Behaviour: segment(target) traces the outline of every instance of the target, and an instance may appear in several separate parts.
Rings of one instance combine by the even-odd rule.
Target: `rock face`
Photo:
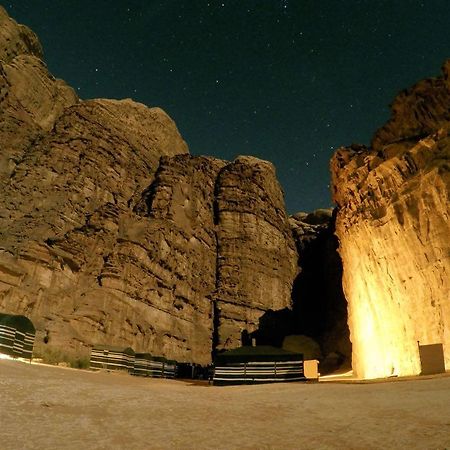
[[[234,348],[241,343],[243,332],[251,333],[259,327],[259,319],[267,310],[280,310],[291,306],[291,296],[292,284],[298,269],[296,264],[297,256],[294,243],[284,205],[283,194],[275,175],[275,170],[272,164],[252,157],[239,157],[220,172],[216,186],[216,199],[215,208],[217,229],[218,260],[217,265],[217,288],[215,298],[215,317],[218,327],[218,349]]]
[[[334,199],[338,206],[336,229],[344,268],[343,283],[345,294],[349,304],[349,324],[353,349],[353,367],[358,376],[368,378],[417,374],[421,371],[418,344],[442,343],[444,347],[446,367],[450,368],[450,204],[449,194],[450,178],[450,61],[443,67],[444,77],[421,81],[411,89],[400,94],[394,102],[392,119],[376,133],[371,149],[355,145],[337,150],[331,163]]]
[[[49,74],[41,60],[42,50],[34,33],[11,20],[0,8],[0,310],[30,316],[38,330],[37,351],[50,346],[81,355],[93,343],[130,345],[136,350],[204,364],[210,361],[212,350],[240,345],[241,332],[254,330],[265,311],[289,306],[292,283],[297,273],[295,248],[284,209],[283,195],[271,164],[254,158],[241,157],[230,163],[212,158],[191,156],[173,121],[160,108],[150,108],[130,100],[79,100],[71,88]]]
[[[42,48],[35,34],[25,26],[19,25],[9,17],[0,5],[0,141],[1,145],[0,160],[0,189],[26,151],[50,129],[66,107],[75,104],[78,100],[73,90],[62,81],[56,79],[49,73],[41,60],[42,54]]]

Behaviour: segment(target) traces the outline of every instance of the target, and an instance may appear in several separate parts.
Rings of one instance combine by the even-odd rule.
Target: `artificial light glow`
[[[357,377],[367,379],[412,375],[420,373],[420,366],[417,343],[411,330],[410,319],[401,309],[400,305],[395,299],[395,291],[392,296],[387,296],[381,287],[376,267],[370,267],[367,262],[359,261],[357,267],[351,271],[351,283],[347,283],[348,289],[347,295],[351,300],[349,304],[349,321],[353,350],[353,368]]]

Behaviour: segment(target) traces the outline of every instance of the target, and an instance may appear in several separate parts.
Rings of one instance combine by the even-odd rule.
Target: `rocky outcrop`
[[[292,284],[297,272],[295,247],[285,210],[283,194],[275,175],[275,169],[271,163],[251,157],[239,157],[220,172],[216,185],[215,216],[216,214],[218,255],[217,268],[217,289],[215,295],[215,318],[218,328],[217,349],[234,348],[242,342],[242,332],[251,333],[258,328],[260,318],[267,310],[280,310],[291,306],[291,296]]]
[[[416,84],[413,88],[405,90],[397,96],[391,106],[391,118],[385,125],[376,132],[372,142],[372,150],[382,150],[388,145],[398,142],[407,141],[414,143],[423,138],[438,131],[449,132],[450,114],[449,108],[450,100],[450,92],[449,88],[450,80],[450,59],[444,63],[442,70],[443,77],[425,79]]]
[[[290,306],[290,294],[296,271],[296,254],[283,207],[281,192],[272,165],[254,158],[238,158],[233,164],[212,158],[183,155],[162,157],[153,181],[133,207],[120,199],[118,192],[114,202],[102,191],[105,202],[79,216],[79,222],[71,228],[61,219],[68,211],[52,216],[48,210],[42,219],[32,211],[21,221],[16,216],[15,232],[3,236],[2,242],[10,245],[0,256],[5,271],[0,271],[3,290],[0,294],[3,309],[23,312],[29,315],[54,346],[70,348],[77,354],[88,344],[98,342],[114,342],[132,346],[136,349],[165,354],[173,358],[207,364],[210,360],[212,350],[240,345],[242,331],[256,330],[259,318],[268,310]],[[74,204],[69,208],[76,212],[80,205]],[[100,178],[103,188],[108,186],[107,181]],[[230,186],[241,187],[239,192],[233,191]],[[86,198],[77,192],[77,198]],[[61,190],[67,194],[67,186]]]
[[[131,222],[135,231],[139,217],[131,211],[144,190],[152,181],[162,155],[174,155],[188,151],[172,120],[161,109],[148,107],[128,100],[121,101],[107,100],[79,101],[71,88],[51,76],[40,59],[42,51],[35,35],[27,28],[17,24],[0,9],[1,94],[0,99],[1,166],[0,221],[0,306],[2,310],[22,312],[30,316],[36,324],[41,335],[53,345],[76,351],[93,342],[123,342],[144,345],[152,334],[135,319],[144,315],[132,299],[102,287],[101,282],[110,258]]]
[[[351,346],[347,321],[347,303],[342,288],[342,264],[338,251],[338,242],[335,234],[335,219],[332,209],[320,209],[310,213],[297,213],[289,219],[294,236],[299,256],[299,264],[301,270],[294,283],[292,296],[294,323],[293,332],[309,336],[315,340],[320,346],[324,361],[330,355],[337,355],[338,365],[344,363],[349,366],[351,362]],[[321,364],[320,373],[325,373],[325,365]]]
[[[156,353],[163,353],[178,360],[205,364],[210,361],[213,335],[212,300],[216,282],[217,247],[214,220],[214,193],[216,179],[225,162],[212,158],[181,155],[173,157],[163,157],[153,182],[143,194],[135,209],[136,217],[130,217],[122,228],[119,239],[114,249],[105,259],[105,264],[100,275],[101,289],[113,292],[118,296],[139,305],[140,317],[134,317],[132,323],[145,331],[142,342],[135,342],[135,346]]]
[[[62,81],[56,79],[49,73],[41,60],[42,54],[42,48],[35,34],[25,26],[19,25],[7,15],[4,9],[0,5],[0,188],[29,148],[47,132],[51,129],[57,119],[66,107],[75,104],[78,100],[73,90]]]
[[[349,304],[349,324],[353,349],[353,367],[358,376],[368,378],[416,374],[421,372],[418,344],[443,343],[446,365],[450,369],[450,213],[449,209],[450,165],[450,98],[449,61],[444,66],[444,77],[422,81],[412,88],[400,94],[394,102],[392,119],[376,133],[371,149],[355,145],[337,150],[331,164],[334,201],[338,204],[336,228],[344,270],[343,283],[345,294]]]
[[[0,159],[0,310],[30,316],[38,330],[37,347],[38,353],[48,346],[75,354],[86,352],[92,343],[131,345],[135,350],[161,354],[175,359],[205,364],[211,360],[211,350],[238,346],[243,331],[253,332],[265,311],[290,306],[290,291],[296,272],[296,253],[285,212],[282,192],[271,164],[251,157],[240,157],[231,163],[212,158],[191,156],[173,121],[160,108],[150,108],[130,100],[79,100],[71,88],[50,75],[41,60],[42,50],[34,33],[11,20],[0,8]]]
[[[8,15],[4,8],[0,6],[0,60],[5,63],[10,63],[17,55],[31,55],[40,58],[43,56],[42,47],[37,37],[34,32],[24,25],[18,24],[11,18]]]
[[[102,287],[102,277],[121,242],[139,227],[136,216],[132,210],[145,187],[152,182],[161,155],[187,152],[186,145],[179,135],[174,124],[163,111],[128,101],[95,100],[78,103],[66,109],[50,132],[29,148],[8,179],[0,199],[0,242],[2,249],[0,256],[0,304],[3,310],[22,312],[30,316],[52,345],[78,353],[88,344],[99,342],[123,343],[144,349],[152,338],[149,314],[129,296],[125,296],[120,292]],[[11,267],[17,268],[11,275]]]

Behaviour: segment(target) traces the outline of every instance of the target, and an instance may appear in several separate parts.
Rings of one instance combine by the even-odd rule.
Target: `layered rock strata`
[[[4,9],[0,5],[0,149],[0,189],[26,151],[47,132],[51,129],[57,119],[66,107],[75,104],[78,100],[74,91],[61,80],[55,79],[47,70],[45,64],[41,61],[42,55],[42,48],[35,34],[25,26],[19,25],[7,15]]]
[[[450,367],[450,203],[449,195],[450,178],[450,62],[443,67],[444,77],[425,80],[399,95],[393,104],[392,119],[376,133],[371,149],[356,145],[338,150],[331,161],[333,196],[338,206],[336,228],[343,264],[343,286],[349,305],[349,324],[353,349],[353,369],[359,377],[369,378],[419,374],[421,370],[418,345],[441,343],[444,349],[447,371]]]
[[[154,318],[122,293],[101,288],[102,275],[109,262],[109,256],[130,231],[136,229],[137,216],[131,211],[146,186],[152,182],[161,155],[187,152],[186,145],[179,135],[174,124],[163,111],[128,101],[93,100],[79,103],[67,109],[56,122],[52,130],[29,148],[6,181],[3,193],[0,197],[0,267],[0,302],[3,309],[23,312],[31,317],[40,331],[50,338],[50,344],[78,352],[85,344],[104,342],[133,345],[144,349],[152,334],[148,331]],[[137,319],[143,317],[147,319],[143,323]]]
[[[218,259],[217,264],[217,287],[215,295],[215,318],[218,328],[217,349],[235,348],[242,342],[242,332],[251,333],[258,329],[260,317],[268,310],[279,310],[291,307],[291,296],[292,284],[297,272],[297,256],[294,243],[284,205],[283,194],[275,175],[275,169],[271,163],[251,157],[239,157],[220,172],[216,185],[216,200],[215,209],[217,228]]]
[[[136,350],[204,364],[210,362],[212,349],[239,345],[241,332],[254,330],[265,311],[289,306],[291,286],[297,270],[295,249],[284,210],[283,196],[272,165],[255,158],[241,157],[231,163],[211,158],[191,156],[173,121],[159,108],[150,108],[130,100],[79,100],[71,88],[49,74],[41,60],[41,47],[34,34],[12,20],[0,8],[0,139],[0,168],[0,310],[28,315],[38,328],[37,351],[42,351],[47,346],[78,354],[86,352],[92,343],[130,345]]]

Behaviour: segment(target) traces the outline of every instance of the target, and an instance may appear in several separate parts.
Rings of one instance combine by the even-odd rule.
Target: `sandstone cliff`
[[[129,344],[138,351],[147,351],[177,359],[203,363],[209,362],[212,350],[240,345],[241,332],[254,330],[265,311],[290,306],[290,291],[297,271],[295,246],[290,231],[281,190],[271,163],[244,156],[230,163],[212,158],[191,156],[173,121],[159,108],[150,108],[130,100],[79,100],[69,86],[50,75],[41,60],[42,51],[36,36],[24,26],[18,25],[0,8],[0,184],[0,310],[27,314],[38,328],[37,351],[49,346],[80,355],[93,343]]]
[[[418,345],[440,343],[444,344],[446,367],[450,368],[450,202],[449,196],[450,178],[450,62],[443,67],[444,77],[421,81],[411,89],[401,93],[394,102],[391,120],[375,134],[371,149],[356,145],[338,150],[332,159],[333,197],[338,206],[336,229],[344,268],[343,279],[344,291],[349,304],[349,324],[353,349],[353,367],[358,376],[370,378],[421,373]]]
[[[267,310],[280,310],[291,306],[291,293],[293,281],[297,273],[297,255],[284,205],[282,191],[276,178],[273,164],[251,157],[239,157],[220,172],[216,186],[216,212],[218,253],[217,272],[217,285],[215,307],[215,319],[218,323],[218,348],[232,348],[240,345],[243,331],[251,333],[259,327],[259,319]]]
[[[42,48],[35,34],[25,26],[19,25],[9,17],[0,5],[0,141],[1,145],[0,160],[0,190],[3,186],[4,178],[8,178],[29,147],[33,145],[46,132],[50,130],[56,120],[61,114],[64,108],[76,103],[78,99],[73,90],[62,81],[56,79],[49,73],[41,60],[42,54]]]

